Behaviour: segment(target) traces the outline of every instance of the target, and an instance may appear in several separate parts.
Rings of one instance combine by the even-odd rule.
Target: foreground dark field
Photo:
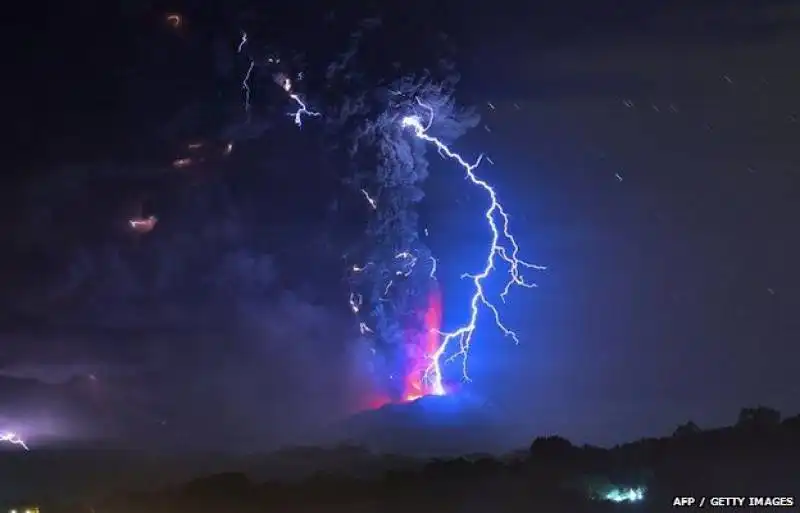
[[[545,511],[549,512],[612,511],[634,509],[651,512],[672,510],[674,496],[792,496],[800,487],[800,415],[781,421],[779,412],[767,408],[743,409],[736,426],[702,432],[692,422],[678,427],[670,438],[646,439],[609,449],[576,447],[560,437],[537,438],[528,450],[501,459],[479,455],[448,460],[418,461],[389,456],[374,456],[356,447],[341,447],[335,450],[307,449],[295,452],[308,460],[340,460],[340,467],[292,480],[262,482],[243,473],[222,473],[196,479],[186,484],[144,492],[106,494],[59,504],[28,501],[40,505],[42,511],[127,513],[152,512],[312,512],[502,512]],[[607,499],[610,491],[639,488],[646,489],[642,502],[620,504]]]

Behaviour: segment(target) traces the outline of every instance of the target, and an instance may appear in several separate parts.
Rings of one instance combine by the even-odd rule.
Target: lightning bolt
[[[526,281],[521,274],[522,269],[544,270],[545,267],[529,263],[519,258],[519,245],[510,230],[510,219],[499,199],[496,190],[485,180],[477,176],[476,171],[484,156],[479,156],[473,164],[468,162],[439,139],[427,133],[434,119],[433,109],[418,99],[417,103],[429,113],[428,120],[424,126],[420,116],[405,116],[401,121],[402,127],[411,129],[416,137],[434,146],[442,157],[456,162],[464,171],[467,179],[485,192],[489,200],[489,206],[484,214],[491,233],[490,241],[484,267],[479,273],[461,275],[472,281],[474,289],[470,302],[468,322],[451,332],[438,332],[442,337],[442,341],[435,353],[430,356],[431,362],[425,373],[425,379],[430,384],[432,393],[436,395],[445,395],[442,373],[442,359],[446,358],[445,363],[461,357],[462,363],[462,379],[469,382],[468,361],[469,352],[477,326],[477,319],[481,306],[492,312],[496,325],[504,335],[519,343],[517,335],[504,324],[497,308],[487,297],[483,287],[483,281],[495,271],[498,259],[508,266],[508,280],[499,298],[504,301],[513,285],[531,289],[537,284]],[[455,351],[450,347],[457,344]]]
[[[255,62],[251,60],[248,68],[243,79],[241,86],[244,93],[244,108],[245,112],[249,114],[251,105],[251,91],[249,83],[253,70],[255,66]]]
[[[430,279],[435,280],[436,278],[436,274],[438,265],[438,261],[432,256],[430,256],[431,266],[429,277]]]
[[[237,53],[241,53],[242,50],[247,43],[248,41],[248,37],[246,32],[242,31],[241,32],[241,36],[240,41],[237,47]]]
[[[375,210],[377,209],[377,200],[372,197],[365,189],[361,189],[360,191],[367,201],[372,209]]]
[[[4,432],[0,434],[0,442],[7,443],[14,445],[21,446],[25,451],[29,450],[29,448],[26,444],[24,440],[19,437],[16,433],[12,432]]]
[[[251,93],[250,82],[253,71],[255,67],[255,61],[251,58],[249,61],[249,66],[242,80],[241,87],[244,94],[244,109],[246,113],[250,114],[251,100]],[[241,37],[237,47],[237,53],[242,53],[242,51],[248,42],[247,32],[241,31]]]

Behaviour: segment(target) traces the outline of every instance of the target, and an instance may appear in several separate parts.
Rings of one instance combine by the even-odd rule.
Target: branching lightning
[[[2,432],[0,435],[0,442],[19,446],[20,447],[27,451],[29,448],[23,439],[19,437],[20,436],[13,432]]]
[[[300,128],[302,127],[302,118],[304,115],[312,117],[318,117],[322,115],[318,112],[309,110],[307,106],[297,93],[293,93],[291,79],[284,77],[282,87],[289,94],[289,96],[298,106],[296,112],[287,114],[294,119],[294,124]]]
[[[435,353],[430,356],[431,362],[426,370],[425,379],[430,384],[432,392],[437,395],[445,394],[442,373],[442,358],[446,358],[446,363],[460,357],[462,361],[462,378],[466,381],[470,380],[468,372],[468,360],[469,352],[477,326],[479,310],[482,305],[491,312],[497,326],[505,336],[511,337],[515,342],[519,342],[516,333],[505,326],[497,308],[486,296],[483,283],[495,270],[498,258],[507,264],[509,278],[500,296],[504,302],[512,286],[532,288],[537,285],[525,280],[521,273],[522,269],[544,270],[545,267],[532,264],[518,258],[519,246],[509,227],[510,219],[499,199],[496,190],[486,181],[475,174],[483,158],[481,154],[472,165],[439,139],[427,133],[434,119],[433,109],[418,99],[417,104],[428,112],[428,119],[425,125],[419,116],[406,116],[401,121],[402,127],[411,129],[416,137],[435,146],[442,157],[454,161],[463,168],[467,179],[486,193],[489,199],[489,206],[484,214],[491,233],[490,243],[483,270],[476,274],[464,274],[461,278],[468,278],[473,282],[474,292],[470,301],[470,312],[468,320],[465,324],[451,332],[438,332],[442,337],[441,343]],[[457,349],[450,348],[452,344],[457,344]]]
[[[427,356],[430,360],[423,377],[429,394],[445,395],[442,368],[444,364],[460,358],[462,362],[462,377],[464,381],[470,381],[468,370],[469,353],[478,324],[478,315],[482,308],[490,311],[497,326],[503,334],[518,343],[517,334],[505,325],[496,306],[488,297],[484,286],[485,280],[493,274],[500,262],[507,267],[508,279],[499,295],[501,301],[505,301],[513,286],[532,288],[537,285],[526,280],[522,274],[525,270],[542,270],[546,268],[523,261],[519,256],[520,248],[510,229],[510,219],[493,186],[475,173],[483,159],[493,164],[488,157],[479,156],[474,163],[470,163],[439,139],[427,133],[435,117],[433,108],[417,99],[418,106],[426,111],[427,115],[407,115],[400,120],[401,127],[411,129],[417,138],[434,146],[443,158],[455,161],[464,170],[465,176],[471,183],[484,191],[490,202],[484,213],[491,234],[484,266],[480,272],[461,276],[471,280],[474,289],[469,304],[469,317],[465,324],[450,332],[428,330],[440,337],[440,343]],[[279,71],[272,74],[273,80],[297,106],[296,110],[288,115],[292,117],[296,126],[301,127],[304,116],[319,117],[321,113],[310,110],[295,89],[289,74]],[[407,250],[395,253],[394,276],[398,278],[407,277],[413,273],[420,256]],[[254,59],[250,58],[249,66],[242,82],[245,111],[249,113],[251,106],[251,89],[250,85],[256,64]],[[359,318],[365,305],[364,297],[354,293],[349,297],[349,305],[353,313]],[[372,210],[378,210],[379,199],[364,188],[360,192]],[[382,286],[382,301],[386,300],[396,280],[390,279]],[[248,44],[248,35],[243,31],[237,49],[238,54],[244,52]],[[362,334],[375,332],[361,317],[358,328]],[[437,261],[431,256],[429,279],[436,280]],[[352,266],[352,274],[359,274],[373,263],[369,262],[361,266]],[[280,59],[273,57],[266,60],[269,65],[280,64]]]
[[[287,114],[294,119],[295,125],[302,128],[302,116],[318,117],[322,115],[318,112],[310,110],[299,94],[294,91],[292,80],[286,75],[282,73],[275,73],[274,78],[275,82],[287,93],[289,97],[297,106],[296,111]],[[241,87],[244,93],[244,106],[245,112],[249,114],[251,106],[251,93],[250,82],[256,63],[255,59],[250,58],[248,68],[243,78]],[[248,42],[248,36],[246,32],[242,31],[240,40],[237,46],[237,53],[242,53]],[[267,58],[268,64],[278,64],[281,60],[274,58]]]

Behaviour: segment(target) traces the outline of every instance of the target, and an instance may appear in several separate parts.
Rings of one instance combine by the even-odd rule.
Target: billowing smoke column
[[[439,346],[438,330],[441,319],[441,302],[435,273],[437,262],[421,236],[417,208],[424,195],[422,185],[428,175],[425,141],[409,136],[400,120],[415,112],[421,99],[438,112],[437,132],[452,140],[477,123],[477,116],[457,109],[451,97],[453,81],[438,85],[426,77],[420,79],[408,78],[398,80],[373,98],[371,109],[366,102],[360,102],[360,122],[355,127],[350,156],[357,168],[348,182],[361,196],[370,215],[360,261],[353,262],[350,271],[351,293],[350,306],[358,317],[361,334],[374,342],[376,358],[381,360],[380,373],[388,377],[385,386],[393,400],[411,400],[426,395],[441,395],[446,392],[440,379],[426,379],[426,372]]]
[[[343,134],[350,141],[346,158],[351,171],[345,181],[362,203],[364,212],[369,216],[365,236],[348,255],[349,306],[356,317],[361,335],[371,342],[378,377],[385,378],[380,385],[394,401],[408,401],[427,395],[443,395],[447,392],[441,364],[458,357],[462,359],[462,379],[467,379],[467,356],[476,331],[479,308],[489,310],[502,334],[517,340],[516,334],[504,325],[493,302],[486,295],[483,283],[502,262],[509,276],[500,298],[504,300],[512,286],[533,287],[520,273],[525,269],[542,269],[519,259],[519,247],[509,228],[509,218],[493,187],[475,173],[481,159],[471,164],[449,147],[452,142],[479,122],[475,112],[457,109],[451,95],[458,78],[448,61],[438,61],[438,79],[429,71],[420,76],[402,72],[399,63],[392,63],[390,74],[398,78],[386,80],[386,56],[372,47],[370,55],[379,57],[380,78],[370,82],[359,63],[359,46],[365,31],[381,26],[372,19],[351,37],[351,47],[339,59],[328,65],[322,95],[313,106],[323,111],[310,110],[295,90],[287,71],[273,72],[273,79],[298,107],[291,115],[299,128],[304,116],[320,117],[327,130],[339,141]],[[463,275],[474,285],[465,323],[451,332],[441,332],[441,294],[436,279],[436,261],[420,232],[418,206],[424,197],[422,186],[428,175],[427,147],[434,147],[440,156],[460,166],[464,177],[486,194],[487,204],[484,214],[489,234],[485,265],[479,272]],[[250,82],[256,61],[251,58],[242,82],[245,112],[250,113]],[[267,67],[282,66],[280,59],[274,56],[266,59]],[[249,41],[243,32],[237,50],[240,54]]]
[[[429,78],[404,77],[393,82],[389,88],[360,83],[354,86],[352,79],[344,78],[349,85],[340,96],[324,103],[330,105],[325,113],[310,109],[296,91],[287,66],[277,54],[257,59],[248,55],[248,66],[241,83],[244,110],[249,117],[251,110],[251,80],[258,65],[263,65],[270,73],[276,85],[282,89],[297,107],[290,115],[297,127],[302,127],[305,117],[322,117],[329,131],[338,139],[344,134],[351,140],[347,158],[354,167],[346,181],[361,200],[369,215],[366,232],[359,245],[359,259],[349,267],[348,278],[351,288],[349,306],[357,317],[361,336],[370,339],[378,369],[377,376],[387,378],[379,385],[395,400],[410,400],[424,395],[445,393],[441,383],[423,379],[438,336],[426,324],[427,297],[436,289],[436,261],[420,236],[417,206],[424,196],[422,184],[429,174],[424,142],[407,136],[400,121],[402,114],[413,113],[418,98],[423,97],[441,110],[441,129],[454,139],[477,122],[477,116],[457,111],[450,96],[454,80],[437,85]],[[328,67],[325,85],[329,88],[341,78],[336,70],[346,69],[335,64]],[[236,53],[247,55],[249,40],[246,32],[242,32]]]

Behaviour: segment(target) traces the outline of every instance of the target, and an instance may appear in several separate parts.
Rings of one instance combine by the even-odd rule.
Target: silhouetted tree
[[[538,437],[532,443],[529,452],[532,459],[540,459],[546,461],[554,461],[568,459],[574,452],[574,447],[569,440],[559,436],[552,436],[548,437]]]
[[[771,428],[780,425],[781,418],[781,414],[778,410],[761,406],[753,408],[741,408],[736,426],[740,428],[761,430]]]
[[[800,432],[800,415],[796,415],[794,416],[785,418],[782,423],[782,426],[786,428],[789,432]]]
[[[616,511],[616,505],[604,502],[607,493],[643,488],[652,502],[676,495],[699,484],[706,486],[768,486],[776,482],[789,482],[798,472],[798,432],[800,415],[781,421],[780,411],[765,407],[742,408],[737,426],[702,431],[691,421],[679,426],[672,437],[648,438],[606,449],[587,446],[575,447],[567,439],[556,436],[536,438],[531,444],[524,460],[518,452],[500,460],[485,454],[424,461],[374,456],[381,464],[374,468],[378,473],[356,475],[338,469],[319,472],[301,481],[275,482],[254,485],[244,474],[227,473],[196,480],[183,487],[121,496],[101,510],[110,513],[121,513],[189,511],[197,513],[276,511],[344,512],[367,511],[406,512],[411,506],[444,513],[493,509],[505,511],[567,511],[571,513]],[[325,462],[333,455],[366,453],[354,445],[335,448],[298,451],[299,455],[313,454],[318,461]]]
[[[688,421],[687,423],[679,425],[673,433],[673,437],[680,438],[691,436],[701,433],[701,429],[692,421]]]

